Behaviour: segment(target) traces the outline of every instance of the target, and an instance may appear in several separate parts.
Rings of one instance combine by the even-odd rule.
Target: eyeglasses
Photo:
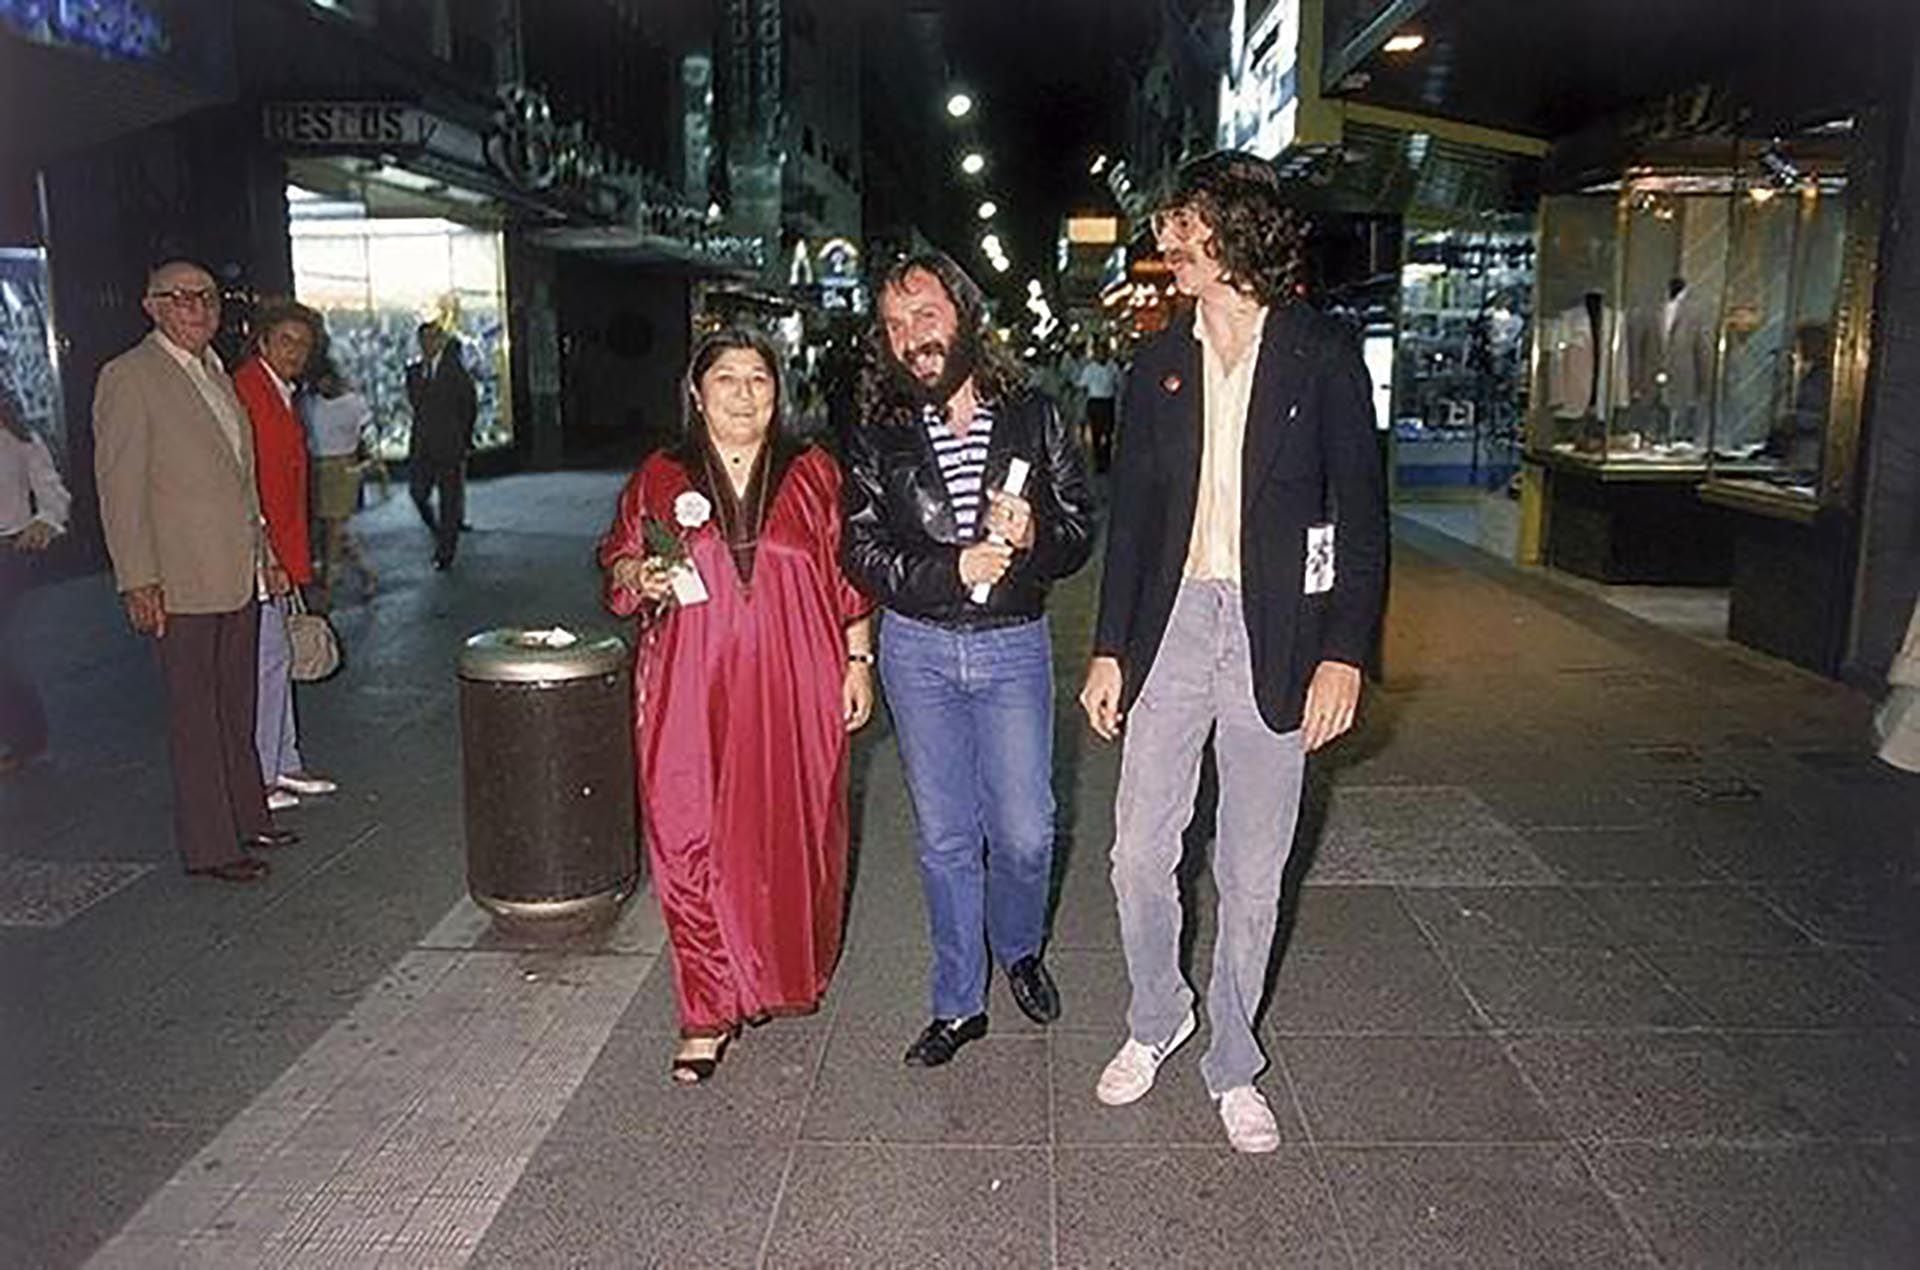
[[[1157,243],[1163,244],[1189,242],[1204,236],[1207,228],[1205,222],[1190,206],[1176,206],[1153,211],[1148,219]]]
[[[209,308],[217,306],[220,300],[219,290],[209,288],[197,289],[173,289],[147,292],[148,298],[180,307],[196,306]]]

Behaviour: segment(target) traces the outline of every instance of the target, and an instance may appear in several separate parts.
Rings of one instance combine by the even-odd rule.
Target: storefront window
[[[1607,455],[1606,421],[1616,396],[1610,366],[1621,312],[1615,293],[1615,252],[1619,204],[1615,194],[1549,196],[1542,201],[1539,235],[1538,304],[1532,409],[1531,447],[1535,450],[1599,461]]]
[[[334,361],[368,398],[374,410],[381,456],[396,459],[406,455],[412,425],[405,394],[405,367],[419,356],[415,332],[421,322],[436,321],[457,334],[480,401],[473,442],[479,450],[501,448],[512,443],[511,393],[508,388],[502,236],[440,219],[297,219],[290,224],[296,294],[326,316]]]
[[[47,439],[50,448],[59,456],[64,452],[64,417],[57,364],[55,360],[49,286],[45,253],[41,248],[0,248],[0,379],[18,405],[27,426]]]
[[[1715,482],[1810,503],[1818,498],[1834,432],[1836,343],[1847,295],[1849,187],[1845,168],[1850,127],[1827,125],[1804,137],[1726,144],[1724,164],[1629,175],[1614,189],[1542,200],[1540,290],[1542,316],[1536,354],[1532,449],[1546,457],[1661,471],[1676,477],[1696,469]]]
[[[1534,282],[1535,247],[1530,229],[1417,231],[1408,233],[1400,290],[1400,334],[1393,379],[1396,485],[1405,489],[1440,486],[1493,488],[1504,483],[1516,469],[1527,388],[1525,373]]]
[[[1728,199],[1723,182],[1706,181],[1707,189],[1687,177],[1658,177],[1629,183],[1622,197],[1626,247],[1622,270],[1623,325],[1617,336],[1614,375],[1624,394],[1617,399],[1607,457],[1703,464],[1711,432],[1716,335],[1728,261]]]
[[[1733,263],[1728,284],[1716,459],[1742,459],[1742,476],[1808,499],[1817,497],[1833,393],[1836,325],[1841,301],[1846,232],[1846,183],[1844,175],[1801,173],[1799,183],[1783,190],[1757,163],[1751,167],[1758,180],[1743,180],[1733,203]]]

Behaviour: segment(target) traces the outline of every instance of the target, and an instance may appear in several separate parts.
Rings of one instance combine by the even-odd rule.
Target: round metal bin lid
[[[458,677],[470,681],[518,683],[567,681],[594,677],[619,671],[625,663],[627,648],[621,637],[604,631],[551,628],[498,627],[468,637],[459,656]]]

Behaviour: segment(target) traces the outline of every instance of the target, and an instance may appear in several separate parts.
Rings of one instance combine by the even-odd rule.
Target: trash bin
[[[641,878],[635,831],[630,662],[623,640],[606,632],[500,628],[468,638],[459,659],[468,885],[475,902],[509,922],[574,927],[610,920]]]

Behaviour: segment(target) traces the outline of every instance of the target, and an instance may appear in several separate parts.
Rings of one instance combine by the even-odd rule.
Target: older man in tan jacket
[[[220,294],[212,275],[195,263],[173,260],[149,275],[142,306],[155,327],[142,342],[102,367],[93,403],[97,481],[105,536],[126,610],[136,631],[154,638],[165,681],[177,844],[189,873],[237,883],[261,880],[268,863],[245,850],[290,845],[295,835],[272,827],[253,741],[259,601],[264,591],[283,591],[286,584],[266,545],[256,493],[251,429],[211,343],[220,322]]]

